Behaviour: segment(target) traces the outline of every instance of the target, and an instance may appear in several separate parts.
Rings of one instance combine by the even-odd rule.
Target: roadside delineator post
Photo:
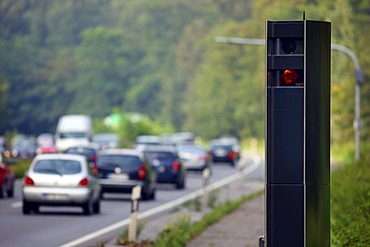
[[[134,242],[136,241],[137,233],[137,227],[139,203],[139,200],[141,196],[141,186],[136,186],[132,189],[131,200],[131,207],[130,222],[129,226],[128,239],[130,242]]]
[[[205,168],[202,173],[203,181],[203,201],[202,199],[203,204],[203,208],[207,207],[208,203],[208,199],[209,197],[208,193],[208,189],[207,187],[209,183],[210,173],[210,172],[209,168]]]

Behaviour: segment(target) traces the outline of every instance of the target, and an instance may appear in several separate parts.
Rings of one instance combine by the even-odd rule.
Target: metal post
[[[337,44],[331,44],[331,48],[332,50],[336,50],[344,53],[349,56],[352,60],[354,64],[355,68],[356,83],[355,88],[355,117],[353,126],[354,128],[355,149],[355,153],[354,157],[356,161],[360,160],[360,131],[362,127],[361,113],[360,109],[361,93],[360,85],[364,82],[364,75],[359,63],[359,62],[355,54],[348,48],[344,46]]]

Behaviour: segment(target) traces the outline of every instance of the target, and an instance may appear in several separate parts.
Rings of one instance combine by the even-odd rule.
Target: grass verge
[[[331,180],[331,246],[359,246],[370,246],[370,163],[370,155],[365,155],[361,158],[362,162],[348,164],[341,167],[333,172]]]
[[[154,247],[169,247],[167,246],[176,247],[185,246],[188,242],[198,236],[211,225],[216,223],[220,220],[226,215],[234,211],[244,203],[264,193],[265,191],[261,190],[250,195],[246,196],[234,201],[228,201],[225,203],[216,207],[210,212],[204,215],[200,221],[195,222],[191,222],[190,218],[186,216],[179,218],[176,222],[169,226],[163,231],[159,234],[155,242],[147,246]]]

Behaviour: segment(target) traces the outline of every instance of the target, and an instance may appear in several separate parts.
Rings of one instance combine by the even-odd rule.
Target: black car
[[[32,158],[36,155],[36,151],[38,147],[35,137],[23,135],[17,135],[13,140],[11,148],[11,155],[16,158],[21,158],[23,159]]]
[[[69,148],[64,151],[64,153],[75,154],[79,154],[83,155],[87,158],[88,162],[92,162],[92,163],[96,164],[98,157],[99,153],[99,149],[98,146],[88,145],[87,146],[83,145],[84,146],[74,146]]]
[[[177,189],[184,189],[186,182],[186,169],[183,165],[178,155],[176,147],[171,146],[147,146],[143,151],[145,155],[151,163],[155,170],[157,174],[157,183],[167,183],[174,184]]]
[[[98,146],[92,145],[83,145],[81,146],[77,146],[71,147],[65,150],[64,153],[73,154],[80,154],[84,156],[85,156],[90,166],[93,170],[93,171],[96,176],[97,170],[97,162],[99,155],[99,151]]]
[[[216,139],[212,141],[211,142],[209,150],[213,162],[221,162],[228,163],[232,166],[236,165],[240,158],[240,146],[238,141],[234,138],[219,138],[221,139]]]
[[[141,186],[141,196],[143,200],[155,199],[156,185],[156,174],[149,162],[142,153],[136,150],[126,149],[112,149],[103,151],[100,155],[97,164],[98,173],[97,175],[101,188],[101,195],[106,192],[113,193],[131,193],[133,188],[138,185]]]

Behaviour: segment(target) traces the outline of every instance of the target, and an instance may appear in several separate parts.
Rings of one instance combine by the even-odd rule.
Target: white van
[[[63,115],[59,120],[57,126],[55,138],[55,144],[58,151],[61,152],[65,151],[69,147],[80,145],[86,145],[90,143],[93,135],[93,129],[91,117],[87,115]]]

